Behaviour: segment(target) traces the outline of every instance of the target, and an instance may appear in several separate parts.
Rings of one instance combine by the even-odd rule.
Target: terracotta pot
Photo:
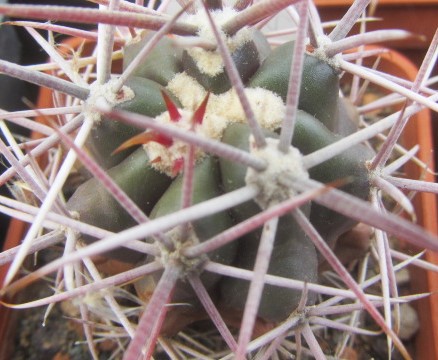
[[[418,308],[421,325],[417,338],[415,359],[438,359],[438,343],[433,339],[438,339],[438,300],[436,296],[432,296],[418,302]],[[403,138],[404,145],[408,148],[416,144],[420,144],[420,151],[418,157],[426,163],[432,163],[431,153],[432,155],[431,120],[430,111],[425,110],[412,118]],[[415,205],[419,223],[429,231],[438,234],[436,199],[433,194],[420,193],[415,200]],[[383,59],[379,68],[392,74],[411,80],[415,78],[418,69],[409,59],[397,52],[392,51],[383,55]],[[438,292],[438,274],[415,269],[412,270],[413,290],[420,293],[425,292]],[[14,321],[14,311],[0,306],[0,339],[13,339]],[[13,220],[8,233],[5,249],[15,246],[21,241],[26,226],[19,221]],[[42,88],[40,94],[38,107],[45,107],[52,106],[51,90]],[[0,347],[0,360],[10,359],[12,341],[8,341],[6,347]],[[415,166],[408,166],[409,177],[414,179],[420,177],[420,169]],[[438,264],[438,253],[426,252],[425,259]],[[3,281],[7,266],[0,268],[0,282]],[[432,175],[426,174],[426,180],[432,181]],[[70,45],[78,42],[73,40]],[[343,0],[336,3],[345,3]]]
[[[374,14],[372,14],[380,20],[367,23],[367,31],[383,29],[404,29],[422,37],[422,39],[416,37],[402,41],[395,41],[384,45],[393,49],[397,49],[406,55],[419,67],[426,51],[437,28],[438,10],[438,0],[379,0]],[[315,0],[317,6],[322,20],[325,21],[340,19],[353,2],[352,0]],[[352,33],[357,33],[359,28],[357,25],[352,31]]]

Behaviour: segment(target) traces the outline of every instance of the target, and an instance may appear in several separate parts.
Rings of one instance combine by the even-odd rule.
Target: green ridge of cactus
[[[212,237],[231,227],[233,224],[231,217],[227,212],[220,212],[208,217],[193,222],[193,233],[190,229],[176,229],[172,233],[171,238],[176,246],[183,246],[207,240]],[[220,187],[220,178],[217,158],[207,156],[201,162],[197,164],[194,170],[193,186],[194,188],[192,203],[196,204],[215,197],[221,194]],[[183,183],[183,177],[181,174],[172,181],[172,183],[155,205],[150,215],[151,220],[166,215],[181,209],[181,198]],[[236,255],[236,245],[234,242],[209,253],[209,258],[214,261],[228,265],[232,263]],[[174,295],[173,301],[178,302],[182,302],[195,297],[189,286],[179,286]],[[220,277],[211,273],[202,273],[201,278],[207,289],[210,289],[216,285]]]
[[[165,175],[157,172],[148,165],[149,160],[146,153],[143,149],[138,149],[119,164],[108,170],[108,174],[135,203],[147,214],[151,212],[156,203],[171,183],[171,179]],[[97,179],[92,178],[79,186],[67,203],[68,209],[77,214],[80,221],[114,232],[119,232],[137,223],[118,202],[104,187]],[[116,258],[122,261],[134,263],[142,259],[142,255],[135,251],[127,249],[119,249],[109,252],[108,256]],[[82,236],[82,240],[88,243],[92,243],[95,239],[89,236]]]
[[[267,274],[314,283],[317,282],[317,274],[318,262],[315,248],[310,240],[290,215],[284,215],[279,221],[274,247],[269,268]],[[297,306],[302,295],[301,291],[270,285],[265,285],[258,313],[259,317],[268,322],[280,322],[285,320]],[[231,310],[244,311],[250,282],[234,278],[224,277],[220,285],[220,306],[225,310]],[[260,233],[254,232],[243,237],[239,242],[238,253],[235,264],[238,268],[249,269],[253,268],[259,245]],[[306,304],[311,305],[316,301],[314,294],[310,294]]]
[[[338,71],[326,62],[307,53],[304,58],[304,63],[301,83],[299,103],[298,107],[323,122],[332,131],[338,119],[339,81],[339,76]],[[294,42],[290,41],[274,49],[250,80],[249,87],[261,87],[272,91],[282,97],[283,101],[286,101],[292,59],[294,47]]]
[[[147,58],[135,70],[133,74],[135,76],[152,80],[164,86],[166,86],[173,76],[183,70],[182,61],[182,55],[183,49],[175,44],[169,37],[163,37],[149,54]],[[124,46],[123,68],[126,69],[141,49],[150,41],[152,34],[144,32],[138,39]]]

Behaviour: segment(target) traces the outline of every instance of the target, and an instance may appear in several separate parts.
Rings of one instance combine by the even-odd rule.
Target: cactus
[[[72,118],[54,110],[66,125],[38,128],[59,140],[46,139],[29,152],[34,153],[62,142],[69,150],[50,188],[16,146],[13,154],[2,144],[12,169],[3,175],[3,183],[17,175],[27,182],[41,206],[22,244],[12,253],[5,253],[0,259],[12,263],[0,295],[5,297],[53,271],[61,271],[64,281],[56,283],[57,294],[23,306],[44,305],[114,285],[124,288],[129,281],[134,284],[129,300],[138,302],[130,311],[123,309],[108,288],[104,296],[115,319],[110,325],[117,331],[124,331],[125,359],[136,359],[143,353],[150,359],[159,344],[170,354],[179,352],[177,334],[195,329],[200,320],[209,319],[210,327],[217,329],[222,339],[221,349],[207,349],[208,339],[201,339],[206,358],[219,358],[224,350],[240,360],[252,355],[267,358],[282,349],[281,339],[292,338],[299,357],[302,336],[316,359],[325,356],[310,327],[324,317],[323,295],[333,297],[333,313],[342,313],[337,304],[355,297],[388,337],[388,350],[394,345],[406,359],[409,355],[390,322],[391,297],[395,298],[382,274],[383,296],[373,297],[360,287],[335,254],[338,240],[363,223],[375,228],[375,237],[387,245],[388,233],[427,249],[437,250],[437,238],[413,223],[386,211],[380,190],[387,191],[407,212],[413,213],[407,198],[383,176],[388,157],[385,148],[392,150],[398,135],[390,133],[381,149],[369,140],[389,128],[399,126],[396,113],[360,131],[359,111],[349,102],[341,82],[344,70],[367,79],[374,73],[361,66],[352,67],[340,54],[345,50],[374,41],[401,39],[411,35],[396,30],[374,36],[370,33],[343,39],[365,8],[365,2],[357,2],[329,36],[324,35],[311,3],[306,1],[237,1],[231,5],[214,0],[187,4],[175,15],[164,14],[168,2],[154,8],[113,0],[101,5],[104,11],[19,5],[0,6],[0,13],[40,19],[62,19],[75,22],[98,22],[96,80],[90,85],[89,72],[77,72],[70,62],[47,51],[70,81],[0,61],[0,71],[52,89],[66,98],[77,98],[82,103]],[[65,236],[64,256],[17,280],[13,280],[26,255],[38,250],[31,243],[38,240],[43,245],[60,230]],[[299,19],[295,39],[274,47],[257,25],[288,7]],[[416,91],[425,79],[412,83],[412,91],[380,77],[374,81],[407,98],[406,110],[411,116],[423,106],[436,110],[436,104]],[[117,274],[108,274],[107,286],[92,261],[98,256],[123,262],[130,270]],[[318,270],[326,260],[351,292],[324,285]],[[77,163],[83,180],[71,195],[66,192],[67,180]],[[370,334],[367,330],[327,320],[323,324],[336,330]],[[98,357],[88,320],[83,323],[93,359]],[[47,29],[93,38],[93,34],[47,24]],[[84,301],[80,306],[84,319],[101,322]],[[122,72],[111,74],[112,55],[122,57]],[[394,272],[392,264],[379,252],[381,271]],[[411,180],[407,188],[435,188],[434,184]],[[43,229],[52,229],[45,238],[38,239]],[[49,50],[53,45],[33,34]],[[407,150],[399,163],[414,156]],[[384,303],[384,317],[376,310]],[[114,50],[114,43],[122,44],[121,51]],[[30,113],[47,116],[42,109]],[[39,22],[24,25],[39,28]],[[132,29],[129,34],[114,29]]]

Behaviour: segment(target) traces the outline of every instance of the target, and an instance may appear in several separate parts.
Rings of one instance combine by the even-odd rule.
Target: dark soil
[[[79,360],[91,358],[86,344],[80,342],[82,337],[80,333],[81,325],[76,323],[72,320],[67,319],[61,310],[60,306],[56,305],[52,310],[44,326],[43,320],[46,307],[40,307],[23,310],[19,310],[18,317],[17,330],[15,338],[15,350],[12,356],[11,360],[40,360],[44,359],[63,360]],[[38,284],[28,289],[27,293],[32,292],[35,296],[34,298],[47,296],[51,294],[47,286]]]

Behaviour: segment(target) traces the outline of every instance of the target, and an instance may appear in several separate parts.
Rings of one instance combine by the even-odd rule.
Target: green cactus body
[[[149,160],[145,151],[141,147],[119,164],[108,170],[108,174],[125,192],[147,215],[151,212],[154,205],[170,184],[171,180],[167,175],[158,172],[148,165]],[[69,210],[78,214],[81,221],[114,232],[118,232],[135,225],[135,221],[104,187],[104,186],[93,178],[79,186],[67,204]],[[134,263],[142,259],[143,255],[127,248],[108,252],[108,256],[116,258],[122,261]],[[83,240],[88,243],[94,242],[95,238],[83,236]]]
[[[166,86],[176,105],[183,104],[181,119],[172,124],[216,139],[246,151],[250,148],[250,132],[243,115],[231,115],[230,96],[218,109],[207,109],[206,118],[215,127],[214,136],[200,129],[204,124],[191,124],[193,112],[207,92],[212,92],[209,103],[219,103],[219,95],[231,87],[223,66],[215,76],[200,70],[198,55],[176,45],[167,37],[162,39],[140,66],[126,85],[135,92],[134,99],[116,105],[120,108],[154,117],[158,121],[169,121],[166,106],[161,94],[162,86]],[[339,97],[339,78],[336,69],[322,60],[311,55],[306,55],[303,73],[297,120],[292,145],[305,155],[336,141],[343,133],[344,123],[351,124],[348,106]],[[277,139],[281,120],[271,121],[274,115],[281,119],[286,95],[294,43],[287,43],[270,52],[266,39],[259,32],[255,31],[230,51],[251,101],[260,104],[260,98],[273,98],[280,103],[278,115],[269,110],[259,122],[265,127],[265,136]],[[137,175],[129,186],[121,182],[131,183],[124,175],[116,180],[135,198],[141,194],[147,199],[152,218],[157,218],[181,209],[182,174],[172,180],[172,161],[184,158],[187,144],[175,146],[171,150],[161,145],[151,156],[149,143],[142,148],[145,174]],[[268,273],[293,279],[317,282],[317,259],[315,247],[289,214],[280,218],[271,261]],[[221,191],[230,192],[246,185],[247,168],[230,161],[207,156],[197,149],[194,183],[193,204],[219,196]],[[326,183],[345,178],[352,180],[341,189],[361,199],[368,195],[369,185],[364,163],[374,154],[362,145],[357,145],[346,152],[309,170],[311,179]],[[173,229],[168,234],[174,241],[175,249],[162,250],[162,260],[178,254],[179,249],[190,242],[190,236],[196,235],[197,241],[204,241],[261,211],[260,206],[253,200],[232,209],[193,222],[182,239],[180,229]],[[97,184],[85,183],[73,196],[69,203],[72,210],[78,211],[84,221],[115,231],[133,225],[132,219],[127,219],[117,204],[112,204],[108,194],[104,195],[108,216],[104,221],[100,207],[95,200]],[[243,311],[249,282],[202,272],[201,278],[213,299],[232,311]],[[252,269],[256,256],[261,232],[260,228],[230,244],[207,255],[213,261],[246,269]],[[268,322],[282,321],[295,309],[301,296],[301,291],[266,285],[258,316]],[[356,222],[313,202],[300,208],[324,238],[331,244]],[[103,121],[96,130],[99,136],[91,141],[97,143],[105,137],[107,143],[115,147],[138,131],[117,123]],[[192,289],[181,279],[173,294],[172,302],[188,302],[195,307],[199,305]],[[126,46],[124,64],[125,69],[151,37],[145,36],[138,42]],[[152,291],[160,275],[145,276],[135,284],[138,291]],[[185,264],[186,271],[202,271],[202,258],[192,260]],[[174,89],[174,79],[182,78],[181,94]],[[114,161],[108,155],[114,148],[98,151],[99,156],[107,156],[110,163]],[[80,204],[80,198],[90,196],[83,208]],[[197,86],[196,90],[187,87],[188,79]],[[157,162],[164,163],[164,158],[170,159],[166,166],[158,167]],[[257,99],[251,98],[258,91],[263,93]],[[161,181],[159,192],[152,188]],[[152,180],[139,179],[148,175]],[[309,304],[315,299],[310,294]],[[121,224],[115,229],[113,223]],[[150,164],[147,156],[154,160]],[[125,166],[126,159],[119,166]]]

